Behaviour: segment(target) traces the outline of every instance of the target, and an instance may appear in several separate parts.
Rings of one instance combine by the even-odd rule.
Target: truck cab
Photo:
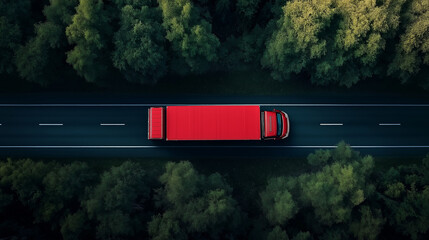
[[[284,112],[279,110],[274,109],[273,111],[262,111],[261,114],[262,134],[262,138],[266,140],[271,140],[269,139],[276,140],[288,138],[290,125],[289,123],[289,119],[288,115]]]

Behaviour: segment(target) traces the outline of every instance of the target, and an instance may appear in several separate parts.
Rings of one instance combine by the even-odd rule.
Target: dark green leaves
[[[17,24],[13,24],[5,17],[0,15],[0,49],[1,53],[0,58],[0,73],[11,73],[13,70],[13,66],[10,61],[14,54],[14,51],[18,44],[17,44],[20,40],[21,36],[21,32]]]
[[[367,206],[362,206],[360,208],[361,220],[353,221],[350,225],[350,230],[353,234],[355,238],[361,240],[365,239],[372,240],[376,239],[380,232],[383,226],[387,219],[382,218],[381,210],[379,209],[372,210]]]
[[[117,167],[113,167],[110,171],[103,174],[101,178],[101,182],[90,192],[89,199],[83,203],[90,219],[94,219],[98,222],[97,227],[96,234],[99,239],[108,239],[132,236],[141,230],[142,220],[143,214],[138,214],[144,203],[149,197],[149,189],[146,184],[145,180],[146,176],[145,172],[137,163],[126,162]]]
[[[68,48],[67,40],[65,34],[66,26],[70,24],[72,20],[72,16],[78,3],[78,0],[50,0],[50,4],[45,7],[43,11],[47,21],[35,25],[35,36],[29,39],[27,43],[19,48],[16,54],[16,66],[21,77],[45,86],[53,82],[58,81],[59,75],[64,75],[64,68],[65,52]]]
[[[149,234],[155,239],[186,239],[192,236],[198,236],[207,233],[214,238],[219,238],[229,229],[239,226],[241,219],[236,202],[231,196],[231,188],[219,174],[213,174],[207,177],[198,173],[189,162],[174,163],[170,162],[166,166],[166,172],[160,177],[160,181],[163,185],[159,192],[159,203],[164,211],[160,214],[154,217],[149,224]]]
[[[269,180],[266,189],[260,195],[262,204],[262,208],[264,212],[266,217],[271,224],[276,224],[283,225],[297,213],[299,209],[297,204],[293,198],[293,196],[290,191],[294,188],[296,184],[295,180],[291,178],[280,177],[278,178],[274,178]]]
[[[166,68],[167,53],[165,49],[165,32],[162,26],[162,18],[160,9],[153,4],[150,4],[150,0],[146,5],[137,1],[136,3],[122,6],[118,5],[121,9],[121,14],[120,29],[114,36],[115,50],[112,57],[114,66],[122,71],[127,79],[134,82],[149,83],[155,82],[159,78],[165,74]]]

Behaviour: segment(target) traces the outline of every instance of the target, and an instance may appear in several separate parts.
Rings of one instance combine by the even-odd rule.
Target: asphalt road
[[[323,104],[274,103],[270,104],[260,104],[263,110],[281,109],[290,116],[291,132],[288,138],[282,141],[240,141],[200,142],[196,141],[182,142],[151,141],[147,139],[147,110],[149,106],[157,106],[157,104],[0,104],[0,157],[16,156],[23,157],[171,157],[181,158],[232,156],[230,157],[303,156],[318,148],[333,148],[339,141],[343,140],[362,152],[378,155],[400,156],[423,155],[429,151],[429,104]]]

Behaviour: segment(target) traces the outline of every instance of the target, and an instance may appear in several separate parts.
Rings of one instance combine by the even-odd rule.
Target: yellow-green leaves
[[[265,216],[270,224],[283,226],[297,214],[300,215],[299,211],[302,209],[312,209],[317,220],[320,224],[330,226],[337,224],[348,222],[351,218],[352,212],[355,207],[361,205],[372,192],[374,187],[369,182],[369,177],[372,173],[374,166],[372,163],[372,158],[368,156],[361,157],[358,152],[354,151],[346,143],[340,142],[335,150],[318,150],[314,153],[309,155],[308,160],[310,164],[317,167],[315,171],[305,173],[295,177],[280,177],[269,179],[268,183],[264,191],[260,195],[263,209]]]
[[[399,198],[401,194],[405,192],[405,188],[404,184],[400,182],[395,182],[397,183],[394,183],[387,185],[387,188],[384,194],[392,198]]]
[[[262,66],[273,69],[272,76],[280,80],[289,78],[291,73],[299,73],[306,67],[311,60],[321,57],[326,51],[326,39],[319,38],[319,34],[329,25],[334,13],[332,6],[332,1],[316,0],[308,1],[304,0],[288,1],[283,8],[283,15],[277,24],[278,28],[269,39],[266,44],[266,50],[261,61]]]
[[[403,17],[403,23],[402,28],[404,32],[400,36],[400,40],[396,47],[396,55],[389,67],[389,75],[399,74],[399,75],[404,83],[412,76],[418,73],[421,68],[429,65],[429,2],[426,0],[409,0],[410,4]],[[424,80],[423,84],[428,84],[427,76]]]
[[[158,0],[163,13],[163,25],[167,33],[166,37],[170,42],[172,46],[172,49],[179,61],[184,61],[191,71],[200,72],[207,68],[209,63],[217,60],[217,51],[220,44],[219,40],[212,32],[211,25],[203,16],[200,9],[196,6],[194,6],[190,0]]]
[[[374,73],[378,59],[385,49],[386,39],[391,38],[398,28],[400,10],[405,0],[394,1],[388,0],[381,1],[371,0],[360,1],[356,0],[333,0],[329,1],[309,0],[295,0],[286,3],[283,9],[283,15],[278,22],[278,28],[267,42],[267,47],[261,62],[263,66],[272,70],[273,77],[280,80],[289,78],[292,73],[309,72],[312,82],[320,85],[337,84],[350,87],[362,79],[370,76]]]
[[[88,82],[94,82],[101,79],[99,78],[104,75],[107,68],[106,59],[110,59],[102,56],[107,52],[102,50],[106,48],[108,39],[107,38],[110,32],[110,27],[108,23],[108,17],[102,0],[80,0],[80,2],[76,9],[77,13],[73,16],[71,24],[66,29],[66,33],[69,43],[76,46],[71,51],[67,52],[67,62],[72,65],[79,75],[83,76]]]

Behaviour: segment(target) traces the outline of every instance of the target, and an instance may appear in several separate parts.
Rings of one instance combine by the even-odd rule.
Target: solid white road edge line
[[[399,126],[402,124],[400,123],[379,123],[379,126]]]
[[[48,146],[15,146],[11,146],[0,146],[0,148],[77,148],[75,149],[84,148],[90,149],[92,148],[96,149],[97,148],[115,148],[119,149],[124,148],[137,148],[135,149],[142,148],[338,148],[334,145],[317,145],[311,146],[313,145],[291,146],[137,146],[139,145],[131,146],[111,146],[107,145],[103,146]],[[413,145],[397,146],[393,145],[387,146],[381,146],[359,145],[352,145],[351,148],[429,148],[429,145]]]
[[[39,123],[39,126],[63,126],[63,124],[61,123]]]
[[[99,125],[104,126],[125,126],[125,123],[102,123]]]
[[[343,126],[343,123],[320,123],[320,126]]]

